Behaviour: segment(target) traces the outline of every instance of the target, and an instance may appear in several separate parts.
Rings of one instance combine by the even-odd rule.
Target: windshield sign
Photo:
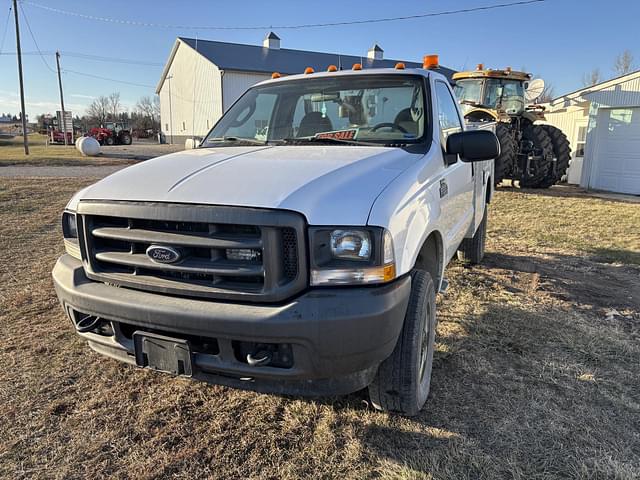
[[[319,143],[352,143],[360,145],[374,145],[419,143],[425,132],[425,99],[421,77],[406,75],[369,75],[355,76],[341,76],[287,81],[251,88],[229,109],[203,142],[203,147],[242,142],[255,143],[279,143],[302,144],[306,141],[315,141]]]

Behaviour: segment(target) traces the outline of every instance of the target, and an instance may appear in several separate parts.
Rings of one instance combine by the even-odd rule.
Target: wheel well
[[[443,249],[441,236],[436,232],[432,232],[426,239],[421,248],[416,260],[415,267],[429,272],[433,280],[437,290],[439,289],[443,268]]]

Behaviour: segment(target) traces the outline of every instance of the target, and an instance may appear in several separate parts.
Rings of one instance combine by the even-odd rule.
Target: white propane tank
[[[186,150],[198,148],[200,144],[200,140],[196,139],[188,138],[185,142],[185,148]]]
[[[100,152],[100,145],[98,141],[92,137],[82,137],[81,141],[78,144],[78,150],[85,156],[97,156]]]

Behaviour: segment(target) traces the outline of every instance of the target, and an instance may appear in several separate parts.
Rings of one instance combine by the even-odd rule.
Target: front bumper
[[[226,303],[164,295],[113,286],[87,279],[81,261],[64,254],[56,264],[53,271],[55,289],[65,311],[71,317],[78,313],[96,316],[111,324],[114,334],[80,333],[94,350],[135,365],[133,341],[123,327],[155,332],[174,337],[195,336],[215,339],[219,348],[215,354],[193,351],[193,378],[240,388],[279,393],[316,395],[349,393],[363,388],[371,382],[379,364],[393,351],[402,327],[411,287],[410,277],[404,277],[384,286],[321,289],[311,290],[284,304],[273,305]],[[251,366],[238,356],[236,346],[242,342],[287,345],[291,347],[293,364],[286,368],[271,366]]]

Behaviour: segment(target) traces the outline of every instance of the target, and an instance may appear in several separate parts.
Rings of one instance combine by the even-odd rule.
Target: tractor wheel
[[[132,139],[131,135],[127,133],[123,133],[120,137],[120,142],[124,145],[131,145],[132,143]]]
[[[109,146],[115,145],[114,144],[115,142],[113,137],[111,136],[109,136],[105,138],[104,143]]]
[[[500,155],[494,160],[494,185],[498,185],[503,179],[508,177],[513,170],[513,166],[516,160],[517,145],[510,129],[505,123],[497,123],[495,133],[499,141],[500,147]]]
[[[522,142],[531,142],[533,148],[534,160],[532,161],[528,172],[524,172],[523,176],[520,180],[520,186],[528,188],[542,188],[541,182],[543,182],[549,173],[552,165],[553,153],[553,149],[550,137],[541,125],[529,124],[523,129],[522,136]]]
[[[568,168],[571,155],[571,150],[569,142],[565,134],[559,129],[551,125],[541,125],[549,137],[551,141],[553,149],[553,163],[549,173],[545,178],[538,186],[538,188],[548,188],[561,180]]]

